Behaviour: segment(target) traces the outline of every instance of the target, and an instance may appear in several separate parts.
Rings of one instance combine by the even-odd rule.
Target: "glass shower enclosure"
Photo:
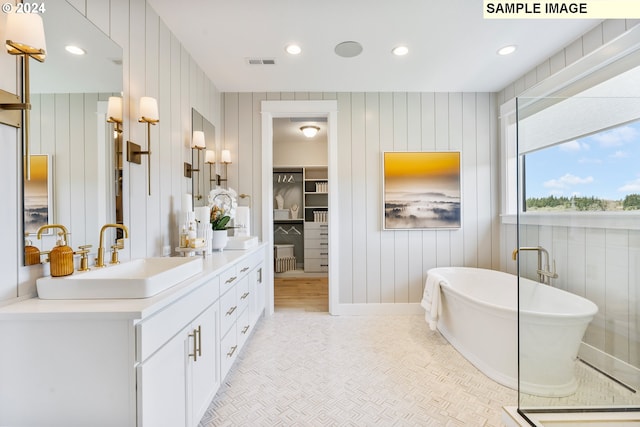
[[[517,243],[512,256],[517,265],[518,290],[518,412],[532,425],[584,425],[588,420],[596,425],[639,425],[640,415],[640,268],[640,99],[611,90],[611,86],[600,84],[571,96],[520,98],[516,99],[515,152],[511,155],[512,169],[517,176],[516,200],[517,208],[516,235]],[[617,87],[624,87],[620,80]]]

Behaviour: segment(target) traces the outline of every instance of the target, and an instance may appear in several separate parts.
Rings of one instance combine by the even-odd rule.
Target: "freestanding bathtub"
[[[518,361],[518,313],[517,276],[493,270],[459,267],[431,268],[427,274],[436,278],[440,288],[440,313],[437,320],[437,329],[463,356],[490,378],[507,387],[518,389],[518,362],[520,363],[520,391],[527,394],[551,397],[567,396],[574,393],[577,387],[574,370],[579,347],[587,326],[597,312],[597,306],[589,300],[562,290],[520,277],[520,356]]]

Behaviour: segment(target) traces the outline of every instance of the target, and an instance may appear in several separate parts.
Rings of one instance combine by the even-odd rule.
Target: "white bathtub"
[[[457,267],[430,269],[428,274],[439,278],[441,312],[437,321],[437,329],[462,355],[490,378],[510,388],[518,389],[518,363],[517,276],[493,270]],[[521,318],[520,343],[520,391],[532,395],[557,397],[570,395],[575,392],[577,385],[574,372],[579,347],[587,326],[597,312],[597,305],[584,298],[528,279],[520,278],[520,314]]]

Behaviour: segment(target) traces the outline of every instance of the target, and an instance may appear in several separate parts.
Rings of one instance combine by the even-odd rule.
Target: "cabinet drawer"
[[[225,379],[224,378],[235,360],[239,349],[237,342],[236,330],[234,328],[225,335],[221,341],[220,346],[220,358],[221,378]]]
[[[305,249],[324,249],[328,250],[329,245],[328,244],[328,240],[326,239],[313,239],[305,237],[304,241],[304,245]]]
[[[174,335],[188,324],[198,315],[219,298],[219,282],[217,276],[197,289],[145,320],[136,325],[136,361],[142,362],[159,348],[171,339]]]
[[[327,240],[328,238],[328,228],[305,228],[305,232],[304,233],[305,239],[322,239]]]
[[[231,289],[220,298],[220,331],[223,336],[229,329],[236,320],[238,312],[238,300],[235,287]]]
[[[304,267],[304,271],[309,272],[328,272],[328,261],[326,260],[314,258],[310,259],[305,258]]]
[[[236,286],[236,290],[238,309],[238,314],[245,310],[248,305],[250,299],[249,280],[249,276],[245,276],[238,282]]]
[[[242,260],[237,263],[237,272],[239,279],[244,275],[248,274],[248,273],[259,261],[259,254],[255,253]]]
[[[328,257],[328,247],[324,247],[326,248],[305,248],[305,260],[308,258],[322,258],[326,260]]]
[[[251,323],[248,309],[246,309],[238,316],[237,325],[237,336],[238,348],[241,349],[243,348],[244,344],[251,333],[253,326]]]
[[[234,286],[238,279],[238,277],[236,265],[235,265],[225,270],[219,275],[220,281],[220,294],[227,292],[232,286]]]

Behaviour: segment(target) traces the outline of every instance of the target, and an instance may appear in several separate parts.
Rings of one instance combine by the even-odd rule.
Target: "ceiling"
[[[524,74],[598,24],[600,20],[484,20],[481,0],[379,0],[327,0],[320,2],[308,0],[194,0],[182,3],[171,0],[147,0],[221,92],[311,91],[348,92],[371,91],[477,92],[498,91]],[[357,41],[363,45],[362,54],[351,58],[336,56],[334,46],[343,41]],[[293,41],[301,46],[303,52],[296,56],[288,55],[283,48]],[[508,56],[498,56],[497,49],[510,44],[518,45],[518,51]],[[392,47],[405,43],[410,50],[406,56],[398,57],[391,54]],[[248,58],[274,59],[275,65],[248,65]]]

